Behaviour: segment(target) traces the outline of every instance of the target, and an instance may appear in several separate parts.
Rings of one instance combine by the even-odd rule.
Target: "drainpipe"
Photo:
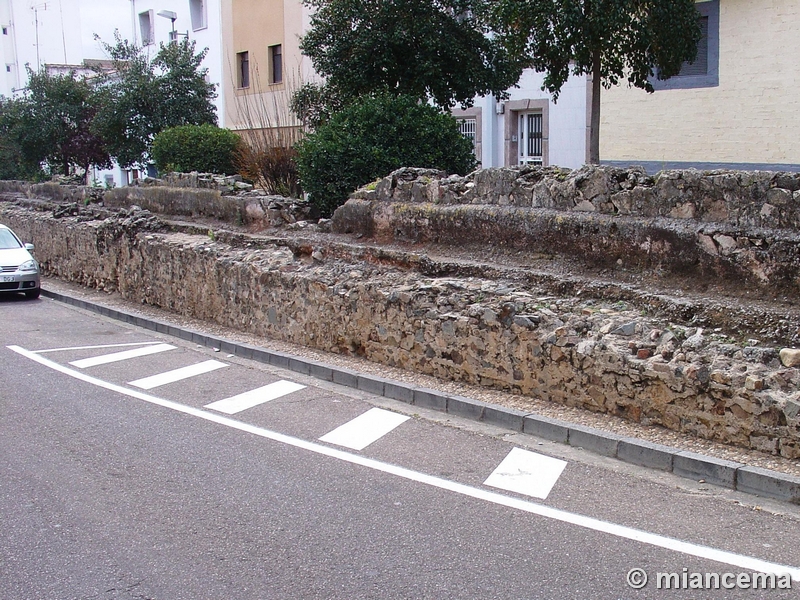
[[[134,45],[138,45],[137,41],[136,14],[136,9],[135,4],[136,0],[131,0],[131,13],[132,35],[132,40]]]

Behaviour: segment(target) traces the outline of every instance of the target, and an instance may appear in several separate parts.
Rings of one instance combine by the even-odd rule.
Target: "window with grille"
[[[519,160],[519,164],[537,164],[541,165],[543,161],[543,116],[541,112],[535,113],[524,113],[520,115],[519,132],[519,147],[520,153]]]
[[[473,118],[468,118],[464,119],[459,119],[458,122],[461,134],[466,137],[472,140],[473,144],[475,143],[476,135],[477,123],[477,119]]]

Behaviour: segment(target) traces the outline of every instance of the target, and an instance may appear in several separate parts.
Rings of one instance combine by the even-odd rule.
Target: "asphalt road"
[[[228,355],[115,322],[45,299],[1,298],[0,303],[0,597],[4,599],[142,598],[168,600],[424,598],[504,599],[796,598],[800,596],[800,509],[642,469],[527,436],[417,408]],[[744,574],[793,571],[792,590],[657,589],[658,573],[674,573],[679,586],[685,571],[687,588],[692,573]],[[636,567],[649,575],[648,586],[633,590],[625,578]]]

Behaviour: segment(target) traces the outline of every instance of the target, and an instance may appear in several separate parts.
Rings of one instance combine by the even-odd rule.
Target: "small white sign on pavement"
[[[518,448],[514,448],[487,479],[484,483],[490,486],[508,491],[515,492],[542,499],[546,499],[559,478],[567,463],[564,461]]]

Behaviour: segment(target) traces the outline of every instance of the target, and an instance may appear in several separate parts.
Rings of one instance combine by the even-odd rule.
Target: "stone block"
[[[376,376],[359,374],[357,384],[357,389],[379,396],[383,396],[385,387],[386,380]]]
[[[756,467],[745,466],[738,469],[736,480],[736,489],[743,492],[790,502],[800,505],[800,478]]]
[[[169,335],[173,336],[186,341],[191,341],[192,331],[186,329],[174,326],[170,326],[168,331]]]
[[[800,365],[800,349],[790,348],[784,348],[780,350],[779,356],[782,364],[786,367],[795,367]]]
[[[482,418],[484,422],[488,423],[520,432],[523,430],[523,419],[530,413],[509,408],[493,405],[487,405],[484,410]]]
[[[568,443],[570,424],[543,416],[528,414],[523,420],[523,432],[547,440],[565,444]]]
[[[281,368],[288,369],[289,367],[289,361],[291,357],[290,355],[280,352],[270,350],[268,360],[271,365]]]
[[[617,451],[617,458],[625,462],[636,465],[666,471],[671,471],[673,464],[673,456],[679,450],[666,446],[632,438],[623,438],[619,440]]]
[[[253,346],[246,344],[239,344],[237,350],[236,354],[241,357],[245,359],[251,360],[253,357],[253,353],[255,349]]]
[[[411,404],[413,403],[413,387],[398,382],[386,381],[384,387],[384,394],[386,397],[402,401]]]
[[[357,388],[359,374],[356,372],[348,369],[337,367],[332,367],[332,382],[352,388]]]
[[[708,483],[729,488],[736,488],[736,474],[738,469],[744,466],[743,464],[685,451],[673,455],[673,472],[677,475],[698,481],[702,480]]]
[[[413,404],[422,408],[427,408],[439,411],[445,412],[447,408],[447,397],[438,391],[424,388],[413,388]]]
[[[333,381],[333,369],[328,365],[314,361],[307,361],[309,368],[309,375],[317,379],[325,381]]]
[[[588,427],[576,425],[570,425],[569,430],[568,442],[570,446],[578,447],[605,456],[616,457],[618,444],[622,436]]]
[[[310,374],[310,365],[306,360],[295,357],[291,357],[289,360],[289,370],[306,375]]]
[[[474,420],[481,420],[485,408],[490,405],[484,402],[470,398],[456,395],[447,397],[447,412],[454,415]]]
[[[226,340],[221,340],[219,346],[220,352],[227,354],[236,354],[236,343]]]

